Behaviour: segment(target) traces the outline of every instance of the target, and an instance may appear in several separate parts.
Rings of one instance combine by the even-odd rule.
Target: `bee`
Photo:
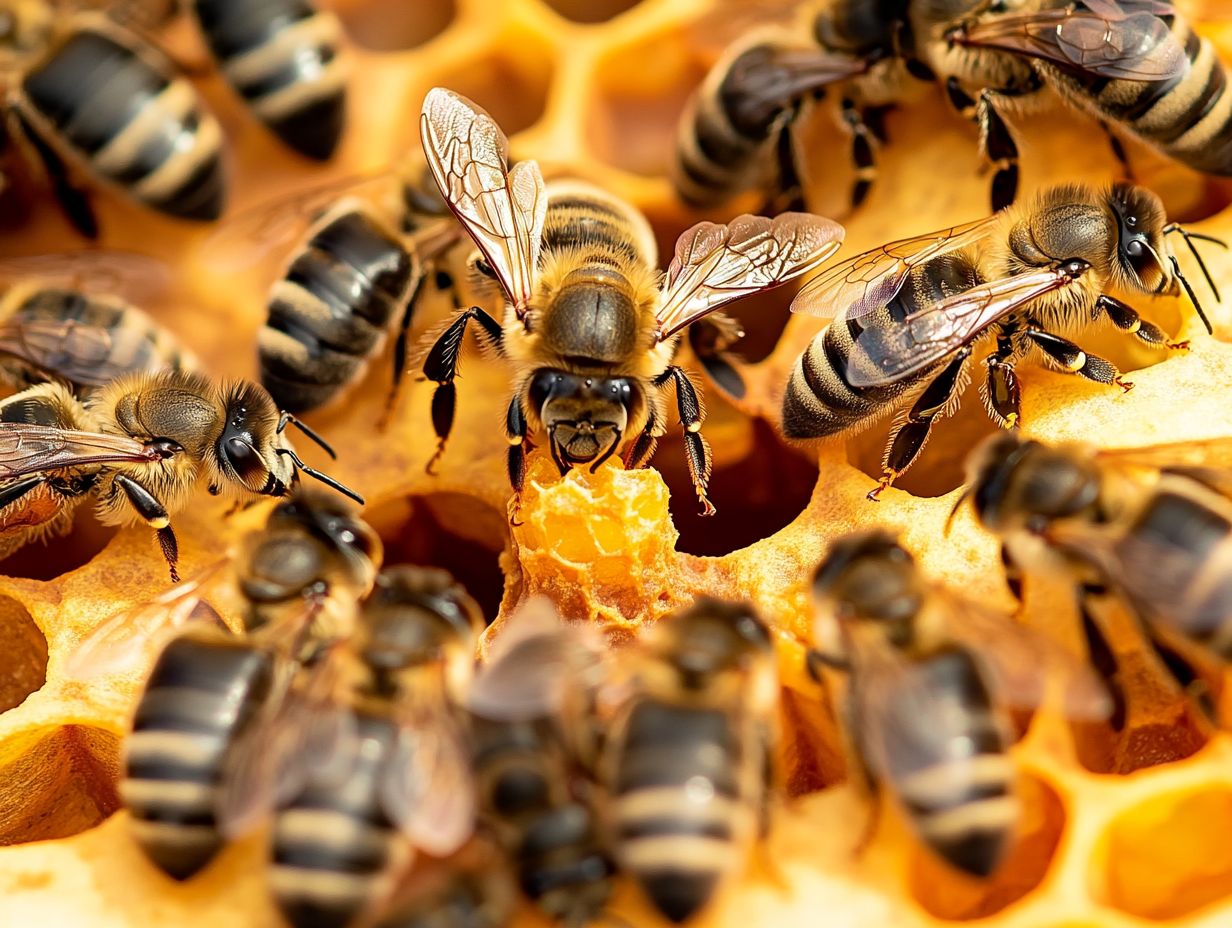
[[[1139,620],[1146,639],[1172,673],[1187,673],[1182,666],[1189,642],[1224,661],[1232,660],[1232,575],[1223,560],[1232,542],[1232,481],[1224,467],[1193,463],[1198,460],[1227,461],[1226,441],[1214,440],[1134,449],[1098,450],[1077,444],[1052,446],[1011,433],[992,437],[972,453],[968,463],[968,487],[960,501],[970,500],[981,524],[1001,539],[1011,592],[1020,597],[1025,575],[1058,576],[1073,587],[1090,636],[1094,607],[1105,596],[1119,597]],[[1202,682],[1182,677],[1183,686]]]
[[[361,913],[377,909],[393,889],[393,879],[409,861],[408,844],[439,857],[454,853],[471,835],[474,823],[474,791],[470,786],[470,756],[456,708],[470,679],[477,636],[485,626],[478,605],[445,571],[401,565],[382,571],[358,618],[352,638],[340,644],[326,693],[312,693],[306,681],[298,701],[286,700],[264,736],[254,731],[248,748],[263,774],[251,777],[279,798],[272,822],[270,881],[278,906],[292,926],[350,926]],[[267,745],[281,731],[300,732],[282,755]]]
[[[1173,296],[1183,288],[1208,330],[1210,325],[1168,242],[1170,234],[1183,237],[1218,301],[1219,295],[1192,240],[1223,242],[1168,222],[1160,198],[1142,187],[1119,183],[1107,189],[1066,184],[1046,189],[1030,201],[983,220],[891,243],[837,264],[808,283],[797,296],[791,310],[832,318],[830,325],[814,338],[793,366],[782,404],[783,432],[791,439],[816,439],[860,429],[897,410],[883,461],[883,475],[868,497],[874,500],[917,460],[936,422],[955,411],[978,351],[988,347],[982,393],[988,415],[1001,426],[1012,428],[1022,424],[1020,388],[1015,365],[1032,356],[1048,367],[1127,390],[1133,387],[1112,364],[1056,333],[1102,319],[1142,343],[1160,349],[1184,349],[1109,290]]]
[[[690,609],[660,621],[644,635],[632,672],[632,692],[616,716],[605,739],[599,767],[613,853],[621,870],[630,874],[660,913],[674,923],[683,923],[707,905],[723,884],[744,870],[751,847],[766,828],[773,767],[779,685],[775,653],[769,631],[748,605],[702,599]]]
[[[222,212],[226,190],[220,125],[192,84],[137,34],[102,16],[86,13],[62,16],[46,0],[6,0],[0,10],[0,55],[14,77],[7,86],[8,129],[41,164],[64,214],[82,235],[92,239],[98,236],[98,224],[86,193],[75,184],[70,168],[77,168],[106,188],[119,192],[145,207],[179,219],[211,222]]]
[[[193,491],[204,482],[213,496],[224,493],[245,497],[286,495],[303,472],[362,504],[363,499],[335,479],[303,463],[283,433],[292,424],[332,455],[327,443],[288,413],[280,413],[264,388],[248,382],[218,383],[196,373],[172,372],[127,375],[98,390],[83,403],[63,383],[42,384],[0,401],[0,520],[4,541],[14,547],[67,528],[74,508],[87,494],[93,498],[99,520],[108,526],[143,522],[155,531],[173,580],[177,580],[178,545],[170,519],[188,503]]]
[[[605,847],[590,785],[591,739],[587,733],[591,698],[604,683],[609,672],[598,645],[580,628],[563,624],[553,606],[543,598],[533,598],[518,609],[491,648],[466,697],[480,820],[509,860],[522,893],[546,916],[568,926],[584,925],[603,914],[613,891],[615,869]]]
[[[853,210],[864,202],[876,178],[876,152],[884,139],[883,118],[886,108],[911,95],[922,80],[932,80],[933,74],[913,53],[912,20],[908,15],[909,0],[834,0],[803,5],[797,28],[764,28],[738,40],[725,53],[690,99],[679,121],[672,181],[681,198],[693,206],[714,206],[747,189],[776,189],[784,202],[796,207],[802,202],[800,163],[792,130],[813,102],[832,90],[838,97],[840,122],[850,137],[849,156],[857,174],[849,197]]]
[[[522,492],[532,434],[546,433],[549,450],[562,475],[577,465],[596,469],[631,439],[624,461],[627,467],[645,466],[667,424],[663,389],[675,387],[692,481],[705,515],[715,511],[706,494],[712,457],[700,431],[704,413],[695,385],[673,360],[680,330],[732,299],[781,284],[817,266],[839,246],[843,229],[829,220],[793,212],[771,219],[743,215],[726,226],[702,222],[680,236],[674,259],[660,288],[654,239],[644,217],[627,204],[597,188],[573,180],[545,184],[535,161],[508,166],[506,138],[494,121],[474,103],[438,87],[425,98],[421,120],[422,143],[430,168],[445,200],[482,253],[482,264],[499,283],[507,303],[500,322],[475,305],[458,315],[426,353],[422,368],[425,378],[436,383],[431,416],[440,443],[434,461],[442,454],[453,423],[459,355],[467,324],[478,321],[484,337],[517,371],[507,413],[508,473],[517,500]]]
[[[913,829],[928,848],[952,866],[976,877],[990,877],[1004,859],[1023,813],[1015,767],[1007,752],[1013,740],[1008,708],[1032,708],[1044,698],[1050,668],[1075,667],[1064,654],[1007,617],[978,608],[926,580],[910,554],[888,533],[877,529],[853,534],[836,541],[813,577],[819,649],[809,656],[815,676],[826,664],[849,672],[846,718],[859,769],[870,790],[880,783],[897,799]],[[1107,695],[1096,679],[1075,670],[1067,681],[1064,708],[1074,717],[1103,718],[1110,709]]]
[[[300,489],[273,509],[264,528],[247,536],[230,564],[226,591],[241,601],[241,634],[227,633],[205,599],[217,592],[208,573],[192,579],[146,608],[124,612],[101,625],[71,658],[69,675],[87,679],[127,669],[148,651],[157,653],[136,709],[126,747],[120,794],[129,812],[132,831],[142,850],[158,868],[175,879],[186,880],[206,866],[225,844],[244,803],[223,803],[235,772],[230,757],[241,737],[285,699],[292,668],[314,662],[330,643],[347,634],[355,601],[370,589],[382,558],[382,546],[374,531],[334,498],[320,492]]]
[[[481,849],[477,854],[469,847],[462,851],[463,861],[456,856],[442,866],[412,874],[407,891],[401,891],[376,924],[376,928],[504,928],[512,919],[517,899],[515,887],[507,867],[493,847],[482,841],[476,843]]]
[[[188,5],[216,61],[223,79],[239,94],[256,117],[284,143],[302,155],[322,162],[331,158],[340,139],[345,122],[348,64],[342,53],[342,29],[336,15],[317,9],[312,0],[267,0],[258,4],[247,0],[193,0]]]

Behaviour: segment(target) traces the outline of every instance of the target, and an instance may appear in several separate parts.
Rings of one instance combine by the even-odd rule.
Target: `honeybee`
[[[1140,139],[1200,172],[1232,174],[1232,113],[1223,101],[1227,77],[1212,44],[1195,33],[1167,0],[1095,0],[1079,3],[1062,0],[890,0],[871,4],[839,0],[810,6],[795,33],[768,33],[740,42],[713,68],[681,122],[675,180],[685,199],[704,204],[771,181],[789,193],[798,186],[799,168],[790,130],[811,99],[831,87],[841,91],[843,120],[851,134],[857,174],[853,206],[867,193],[879,140],[879,109],[913,96],[913,78],[938,80],[955,110],[977,126],[981,154],[992,164],[991,205],[996,211],[1014,202],[1018,184],[1018,146],[1005,118],[1041,108],[1051,95],[1100,119],[1121,162],[1127,159],[1117,133]],[[777,163],[777,178],[768,176],[765,166]]]
[[[89,13],[65,16],[46,0],[5,0],[0,9],[0,62],[12,76],[6,87],[9,132],[23,143],[23,153],[36,156],[66,217],[85,238],[97,238],[98,224],[86,193],[75,185],[69,167],[80,169],[103,186],[124,194],[146,207],[176,218],[199,221],[215,220],[222,212],[226,186],[220,125],[194,87],[142,38],[103,16]]]
[[[254,729],[236,753],[238,767],[250,760],[253,772],[232,784],[237,795],[263,790],[278,807],[272,821],[270,881],[278,906],[292,926],[346,926],[383,903],[409,859],[409,845],[439,857],[453,853],[471,836],[476,800],[470,784],[470,756],[456,708],[470,679],[476,638],[485,626],[478,605],[445,571],[401,565],[383,570],[370,597],[363,605],[351,639],[340,642],[331,671],[292,689],[299,698],[285,700],[262,732]],[[284,748],[270,743],[280,737],[289,743]]]
[[[751,847],[768,824],[768,796],[772,781],[779,686],[775,653],[768,629],[748,606],[702,598],[692,608],[659,621],[645,633],[633,659],[632,693],[617,715],[606,736],[599,768],[609,815],[609,834],[617,864],[639,884],[658,911],[675,924],[684,922],[707,905],[723,884],[744,870]]]
[[[258,4],[247,0],[190,0],[189,7],[219,67],[220,75],[242,98],[254,115],[284,143],[306,157],[322,161],[333,156],[345,123],[348,64],[342,49],[342,28],[335,14],[317,9],[312,0],[268,0]]]
[[[1193,642],[1225,661],[1232,660],[1232,573],[1225,560],[1232,544],[1232,481],[1226,469],[1227,441],[1215,440],[1120,450],[1100,450],[1076,444],[1051,446],[1013,434],[993,436],[973,452],[968,463],[968,488],[962,499],[970,499],[980,523],[1001,539],[1012,592],[1020,596],[1024,573],[1058,576],[1072,584],[1087,621],[1089,604],[1105,595],[1119,596],[1142,622],[1146,637],[1173,670],[1177,640]],[[1203,460],[1221,462],[1214,467],[1195,463]]]
[[[898,409],[883,460],[883,476],[868,497],[874,500],[917,460],[937,420],[955,411],[975,353],[988,344],[982,393],[988,414],[1001,426],[1021,426],[1021,396],[1015,365],[1034,354],[1051,368],[1128,390],[1132,386],[1111,363],[1055,333],[1102,317],[1148,346],[1173,350],[1185,348],[1107,290],[1118,289],[1152,295],[1186,293],[1209,331],[1210,325],[1166,238],[1174,233],[1183,237],[1218,301],[1219,295],[1191,240],[1223,242],[1167,222],[1159,197],[1142,187],[1119,183],[1108,189],[1066,184],[1046,189],[1030,201],[983,220],[891,243],[837,264],[808,283],[796,297],[791,310],[830,318],[832,323],[811,342],[794,365],[783,399],[783,431],[791,439],[815,439],[859,429]]]
[[[603,914],[613,892],[614,868],[603,841],[588,777],[593,747],[587,733],[591,697],[604,685],[609,671],[602,658],[602,647],[576,626],[564,625],[550,602],[537,597],[518,608],[490,650],[467,695],[473,762],[481,821],[508,858],[523,894],[545,915],[568,926],[584,925]]]
[[[272,510],[264,529],[246,536],[232,563],[224,589],[241,601],[242,633],[229,634],[205,600],[220,591],[209,572],[194,578],[145,608],[120,613],[100,626],[70,659],[69,676],[91,678],[128,669],[149,651],[157,655],[135,712],[120,789],[136,840],[153,863],[174,879],[186,880],[207,865],[224,845],[244,804],[223,801],[233,777],[231,754],[242,735],[282,704],[294,668],[314,662],[335,641],[349,633],[355,600],[371,588],[383,554],[376,532],[335,499],[321,492],[299,490]]]
[[[1013,762],[1006,753],[1013,739],[1007,709],[1036,707],[1045,695],[1050,668],[1073,667],[1061,651],[1006,617],[983,610],[927,581],[910,554],[883,530],[852,533],[835,543],[814,575],[818,650],[811,655],[815,674],[823,664],[849,672],[846,718],[849,737],[870,790],[881,784],[895,797],[923,844],[951,865],[976,877],[988,877],[998,868],[1011,844],[1022,812]],[[1074,670],[1066,683],[1064,708],[1076,718],[1104,718],[1111,709],[1107,695],[1094,677]]]
[[[517,891],[507,867],[496,850],[485,842],[477,842],[481,850],[474,854],[469,847],[462,852],[466,859],[460,861],[457,855],[444,865],[426,871],[412,874],[407,890],[399,893],[376,924],[376,928],[504,928],[512,919],[517,900]]]
[[[0,402],[0,531],[8,551],[45,535],[67,530],[75,506],[87,495],[92,495],[100,521],[111,526],[143,522],[155,530],[173,581],[177,581],[178,544],[170,520],[188,502],[193,491],[204,481],[213,495],[224,493],[245,497],[286,495],[303,472],[362,504],[363,499],[335,479],[303,463],[283,433],[292,424],[332,455],[327,443],[288,413],[280,413],[264,388],[248,382],[218,383],[191,372],[126,375],[98,390],[83,403],[62,383],[37,385]]]
[[[816,267],[840,245],[842,228],[829,220],[793,212],[771,219],[743,215],[727,226],[701,222],[680,236],[673,261],[660,288],[653,235],[645,218],[627,204],[597,188],[576,181],[545,184],[535,161],[508,166],[506,138],[493,120],[473,103],[438,87],[427,94],[420,120],[426,160],[446,201],[482,253],[483,265],[500,285],[507,303],[501,323],[475,305],[459,314],[424,356],[423,375],[438,384],[433,399],[433,424],[440,442],[434,462],[443,452],[453,422],[459,354],[467,324],[478,321],[484,337],[517,371],[507,414],[508,470],[516,501],[522,491],[532,434],[546,432],[550,452],[562,475],[582,464],[595,470],[631,438],[625,466],[645,466],[667,424],[663,389],[674,385],[693,484],[706,515],[715,512],[705,493],[712,459],[700,432],[704,409],[689,375],[672,362],[681,330],[730,300],[780,284]]]

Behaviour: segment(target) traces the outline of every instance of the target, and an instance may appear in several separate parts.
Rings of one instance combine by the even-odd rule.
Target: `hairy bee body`
[[[243,98],[255,115],[285,143],[305,156],[321,161],[332,157],[345,123],[347,70],[341,54],[342,28],[334,14],[319,10],[308,0],[196,0],[190,5],[225,79]]]
[[[193,220],[213,220],[220,214],[225,196],[225,178],[221,155],[222,137],[219,125],[187,78],[173,74],[126,33],[110,25],[73,22],[23,73],[13,103],[32,143],[50,166],[56,159],[55,148],[62,148],[94,175],[148,207],[174,217]]]

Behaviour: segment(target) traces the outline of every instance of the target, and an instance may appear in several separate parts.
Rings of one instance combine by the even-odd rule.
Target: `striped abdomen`
[[[1199,36],[1181,17],[1163,17],[1184,51],[1188,64],[1182,76],[1160,81],[1133,81],[1074,75],[1047,64],[1038,65],[1044,77],[1064,96],[1108,122],[1118,124],[1171,157],[1202,172],[1232,176],[1232,95],[1228,91],[1227,73],[1211,41]]]
[[[1226,568],[1232,551],[1232,527],[1227,514],[1204,504],[1199,487],[1192,492],[1180,492],[1161,488],[1151,498],[1118,545],[1122,575],[1115,577],[1145,614],[1212,648],[1226,659],[1232,658],[1232,573]]]
[[[730,716],[721,711],[676,707],[646,699],[632,706],[616,748],[610,785],[616,856],[622,869],[633,876],[659,911],[676,924],[684,921],[707,904],[725,877],[740,871],[756,828],[754,797],[743,795],[742,775],[751,759]]]
[[[317,408],[337,396],[343,388],[362,376],[371,357],[381,350],[387,332],[405,303],[415,269],[411,257],[399,239],[386,231],[361,208],[341,212],[318,227],[282,277],[271,289],[267,321],[257,337],[262,382],[281,409],[297,413]]]
[[[175,337],[143,312],[114,298],[100,298],[69,289],[36,289],[22,295],[0,329],[0,365],[12,373],[16,382],[30,384],[57,377],[79,388],[99,387],[125,374],[160,370],[185,370],[194,365]]]
[[[1004,722],[994,707],[982,673],[969,653],[955,649],[938,652],[915,665],[915,684],[885,697],[875,734],[866,729],[864,738],[880,737],[883,742],[884,775],[923,841],[951,865],[977,876],[987,876],[997,867],[1010,843],[1020,810],[1014,790],[1015,770],[1006,752],[1009,740]],[[921,690],[930,696],[923,704],[919,696]]]
[[[333,14],[316,10],[308,0],[194,0],[193,7],[204,34],[226,80],[244,99],[256,116],[290,147],[318,161],[330,158],[338,143],[345,123],[347,70],[340,54],[341,26]]]
[[[357,915],[382,896],[398,857],[400,836],[382,806],[381,782],[398,737],[398,725],[388,718],[356,713],[357,737],[345,741],[354,756],[321,758],[318,766],[310,766],[307,784],[275,816],[272,827],[270,884],[276,901],[285,918],[295,928],[345,928]]]
[[[221,212],[225,196],[225,181],[221,155],[222,137],[219,125],[189,81],[154,67],[118,30],[105,32],[89,27],[72,30],[60,45],[25,75],[21,83],[25,103],[39,118],[40,127],[48,129],[98,176],[117,185],[144,205],[176,217],[197,220],[215,220]]]
[[[126,769],[119,791],[131,815],[131,826],[140,845],[153,862],[173,878],[187,879],[204,867],[224,845],[216,818],[216,798],[227,750],[270,692],[273,658],[238,641],[209,641],[181,636],[167,645],[155,665],[138,706],[127,748]]]
[[[888,412],[896,399],[928,376],[929,371],[890,385],[866,387],[852,385],[846,373],[852,358],[861,356],[856,342],[866,330],[900,325],[907,316],[941,299],[971,288],[980,282],[974,266],[963,255],[947,255],[932,260],[912,270],[899,293],[883,308],[857,319],[836,320],[812,340],[793,367],[783,400],[783,430],[789,438],[803,439],[827,437],[867,423],[878,416]]]

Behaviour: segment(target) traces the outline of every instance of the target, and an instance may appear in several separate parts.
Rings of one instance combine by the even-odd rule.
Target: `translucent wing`
[[[953,40],[960,45],[999,49],[1041,59],[1091,76],[1138,81],[1159,81],[1182,76],[1189,69],[1189,61],[1166,21],[1153,11],[1155,4],[1104,1],[1088,5],[1086,10],[1068,7],[995,17],[962,29]]]
[[[44,286],[75,290],[85,293],[115,296],[140,305],[156,302],[166,294],[172,278],[169,266],[154,258],[133,252],[98,249],[5,258],[0,261],[0,280],[9,285],[21,282],[36,282]]]
[[[675,255],[667,271],[658,317],[658,339],[664,340],[702,316],[737,298],[779,285],[816,268],[838,249],[845,235],[842,226],[830,220],[804,213],[784,213],[773,219],[742,214],[726,226],[704,221],[687,230],[677,242]]]
[[[161,459],[160,454],[130,437],[63,429],[35,424],[0,422],[0,480],[76,466],[113,463],[151,463]]]
[[[939,301],[901,321],[864,327],[855,335],[853,348],[847,360],[846,374],[851,385],[866,387],[895,383],[926,369],[966,343],[987,326],[1040,296],[1068,285],[1077,278],[1065,268],[1021,274],[979,286]]]
[[[201,253],[204,263],[220,271],[238,271],[253,266],[276,250],[286,247],[303,236],[314,221],[346,196],[372,194],[388,186],[399,177],[399,170],[391,168],[369,173],[348,176],[286,193],[255,205],[225,221],[204,240]]]
[[[384,767],[381,785],[382,808],[417,848],[437,857],[448,856],[461,847],[474,831],[476,805],[475,790],[471,785],[470,754],[463,733],[448,713],[418,710],[411,715],[401,732],[390,760]]]
[[[995,217],[985,219],[911,238],[895,241],[840,262],[807,283],[792,302],[791,311],[829,319],[857,319],[884,306],[898,293],[911,269],[941,255],[953,252],[982,240],[992,231]]]
[[[534,285],[547,202],[542,175],[535,161],[518,162],[511,170],[508,166],[507,139],[493,119],[474,103],[450,91],[435,87],[425,98],[421,118],[421,134],[424,151],[434,177],[448,205],[474,239],[520,317],[527,312]]]
[[[1099,449],[1095,455],[1102,462],[1120,466],[1141,467],[1172,472],[1190,476],[1217,489],[1221,485],[1229,485],[1229,491],[1219,490],[1227,495],[1232,495],[1232,437],[1219,437],[1120,449]]]
[[[92,680],[115,674],[139,671],[149,667],[170,638],[192,625],[225,627],[217,613],[202,597],[208,584],[229,561],[224,558],[151,601],[117,613],[97,626],[70,655],[65,669],[69,677],[81,680]]]
[[[63,320],[10,320],[0,325],[0,354],[7,354],[53,377],[57,377],[79,386],[101,386],[127,373],[149,369],[159,370],[167,368],[161,361],[155,368],[135,368],[116,361],[122,359],[158,357],[157,353],[150,352],[144,342],[148,341],[147,332],[135,325],[107,327],[67,319]],[[138,313],[135,308],[127,312]]]

